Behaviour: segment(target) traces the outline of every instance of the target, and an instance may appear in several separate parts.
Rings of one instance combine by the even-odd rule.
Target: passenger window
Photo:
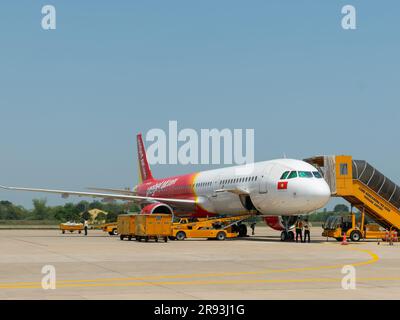
[[[291,171],[288,177],[288,179],[296,178],[297,176],[297,171]]]
[[[347,163],[341,163],[340,166],[340,175],[346,175],[348,174],[348,170]]]
[[[280,179],[281,180],[287,179],[288,174],[289,176],[289,171],[287,171],[283,173]]]

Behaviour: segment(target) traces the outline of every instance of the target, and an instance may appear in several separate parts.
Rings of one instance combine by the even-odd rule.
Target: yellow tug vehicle
[[[243,215],[241,216],[236,216],[221,218],[199,219],[196,221],[192,221],[186,218],[182,218],[178,223],[173,223],[170,239],[175,241],[175,239],[181,241],[187,238],[206,238],[211,239],[224,240],[227,238],[236,238],[239,234],[239,229],[238,224],[250,217],[250,215]]]

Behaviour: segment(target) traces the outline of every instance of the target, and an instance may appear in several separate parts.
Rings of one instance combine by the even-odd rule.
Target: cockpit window
[[[288,179],[296,178],[297,176],[297,171],[291,171],[288,177]]]
[[[280,179],[282,180],[287,179],[288,174],[289,176],[290,171],[287,171],[283,173]]]
[[[320,179],[318,178],[322,178],[322,176],[318,171],[314,171],[313,173],[314,177]]]
[[[304,178],[312,178],[313,176],[312,172],[306,171],[299,171],[298,173],[299,177]]]

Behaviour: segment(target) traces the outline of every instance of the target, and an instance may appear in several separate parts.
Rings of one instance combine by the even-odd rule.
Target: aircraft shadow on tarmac
[[[228,239],[231,241],[248,241],[267,242],[282,242],[279,236],[247,236],[245,237],[236,238],[232,239]],[[311,240],[310,244],[311,243],[322,243],[327,241],[325,240]],[[296,241],[285,241],[285,243],[296,243]],[[300,241],[297,243],[301,243]]]

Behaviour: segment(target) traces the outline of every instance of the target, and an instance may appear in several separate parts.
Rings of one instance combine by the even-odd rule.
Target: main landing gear
[[[246,224],[240,223],[240,224],[232,226],[232,231],[234,232],[238,232],[238,237],[247,237],[248,232]]]

